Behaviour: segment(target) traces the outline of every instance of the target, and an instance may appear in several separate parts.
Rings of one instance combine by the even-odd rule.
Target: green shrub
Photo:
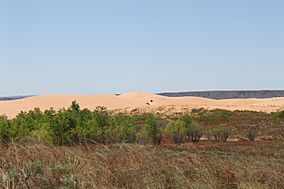
[[[54,144],[57,145],[70,145],[72,142],[72,137],[74,133],[75,135],[76,128],[78,124],[78,119],[76,119],[76,117],[73,112],[66,110],[63,109],[57,113],[51,125],[52,135],[52,139]]]
[[[43,140],[47,142],[52,143],[52,134],[51,127],[50,123],[42,123],[39,128],[32,131],[32,136],[36,137],[37,138]]]
[[[17,141],[19,140],[24,139],[31,135],[31,131],[33,127],[33,123],[29,123],[27,118],[27,114],[24,112],[22,112],[15,117],[17,118],[12,119],[11,122],[11,135],[13,140]]]
[[[98,106],[100,107],[95,108],[95,111],[94,109],[92,117],[96,119],[98,124],[99,124],[99,126],[103,129],[109,125],[110,120],[110,116],[106,108],[107,107]]]
[[[123,114],[117,114],[112,118],[110,122],[110,126],[106,129],[106,141],[109,143],[116,143],[120,142],[127,143],[134,142],[135,140],[135,133],[131,117],[128,116]]]
[[[34,161],[36,162],[31,162],[27,164],[26,165],[27,170],[28,174],[33,176],[34,177],[38,176],[36,175],[40,175],[44,174],[44,169],[42,163],[39,161]]]
[[[86,142],[87,139],[94,140],[98,139],[102,132],[105,123],[102,123],[105,119],[102,118],[102,112],[105,113],[105,111],[100,109],[95,110],[93,113],[86,109],[81,110],[79,104],[76,103],[76,101],[73,101],[71,106],[67,110],[65,109],[61,110],[53,116],[51,116],[51,136],[52,140],[55,145],[66,145],[77,144],[80,142]]]
[[[150,138],[147,130],[146,127],[142,127],[136,134],[136,141],[140,144],[148,144],[152,143],[152,139]]]
[[[206,110],[198,112],[196,116],[199,120],[206,121],[212,121],[216,120],[225,119],[229,118],[234,115],[234,112],[233,112],[226,110],[214,109],[216,110]]]
[[[7,118],[6,116],[0,116],[0,139],[3,143],[7,143],[10,142],[12,137],[11,138],[11,133],[10,122]]]
[[[140,120],[144,122],[145,123],[141,125],[141,129],[136,133],[137,142],[140,143],[147,144],[159,145],[161,141],[161,128],[158,127],[157,119],[158,118],[151,114],[145,114],[143,115],[142,116],[142,120]],[[139,121],[137,118],[135,121]]]
[[[199,142],[201,137],[202,137],[203,133],[203,128],[197,125],[192,125],[189,129],[187,135],[190,141],[194,143]]]
[[[14,118],[10,121],[10,132],[12,140],[18,141],[21,140],[31,137],[35,136],[38,137],[38,133],[40,135],[44,133],[44,137],[49,138],[51,138],[45,135],[49,135],[49,126],[51,122],[51,118],[46,114],[42,112],[41,112],[39,108],[35,108],[35,109],[28,112],[22,112],[20,113]]]
[[[280,118],[284,118],[284,110],[277,112],[270,113],[276,117]]]
[[[173,143],[178,144],[179,144],[183,143],[189,131],[189,127],[188,129],[186,122],[179,120],[171,120],[167,125],[164,131],[165,135],[169,137]]]
[[[86,143],[91,141],[103,143],[104,141],[104,133],[103,128],[99,125],[97,120],[94,118],[91,119],[86,122],[86,123],[81,125],[77,128],[78,136],[81,142]]]
[[[179,120],[185,123],[185,127],[187,128],[187,136],[190,141],[194,143],[198,142],[202,136],[203,134],[203,128],[197,125],[197,123],[196,125],[192,116],[187,114],[188,115],[184,115],[179,118]]]
[[[194,125],[194,121],[192,116],[188,114],[184,115],[183,115],[178,119],[184,122],[188,128]]]
[[[212,135],[215,141],[221,141],[226,142],[228,139],[231,133],[231,128],[224,125],[220,125],[216,127],[211,130]]]
[[[60,178],[61,183],[61,187],[60,185],[59,189],[74,189],[79,187],[77,187],[78,183],[77,178],[73,175],[65,175]]]

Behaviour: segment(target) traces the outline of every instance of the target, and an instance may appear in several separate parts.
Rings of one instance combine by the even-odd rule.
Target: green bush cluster
[[[276,117],[281,118],[281,119],[284,118],[284,110],[276,112],[274,112],[270,113]]]
[[[219,125],[208,130],[208,133],[207,133],[209,140],[210,140],[214,139],[213,140],[218,142],[222,141],[225,142],[229,139],[229,135],[230,136],[232,132],[232,128],[225,125],[221,125],[223,124]]]
[[[74,100],[68,109],[62,109],[56,112],[52,108],[43,112],[37,108],[28,112],[21,112],[14,119],[9,119],[5,116],[0,116],[0,140],[6,144],[12,141],[19,141],[36,138],[59,146],[64,145],[74,145],[90,143],[99,143],[103,144],[120,143],[134,143],[159,145],[163,138],[167,138],[177,145],[186,142],[199,142],[204,133],[204,129],[196,123],[191,115],[183,115],[169,120],[165,118],[163,119],[155,114],[147,113],[139,115],[131,115],[120,113],[112,115],[105,107],[98,107],[91,111],[87,109],[81,109],[78,103]],[[208,131],[216,141],[227,141],[231,132],[230,128],[220,125]]]
[[[193,142],[194,143],[199,141],[203,134],[203,130],[202,127],[199,126],[194,123],[193,118],[189,115],[184,115],[182,116],[176,120],[173,120],[168,123],[164,131],[165,134],[170,138],[173,143],[180,144],[184,142],[185,140],[189,140]]]
[[[193,109],[192,112],[192,114],[196,116],[199,119],[197,120],[207,121],[211,121],[218,120],[227,119],[233,116],[234,116],[234,112],[226,110],[217,109],[213,110],[199,109]]]
[[[131,116],[124,114],[118,114],[111,116],[105,107],[98,107],[93,111],[86,109],[81,109],[78,103],[75,100],[68,109],[62,109],[57,112],[52,109],[47,110],[43,112],[37,108],[28,112],[22,112],[14,118],[9,120],[6,116],[0,116],[0,138],[4,144],[13,141],[18,141],[36,137],[36,138],[50,142],[56,145],[74,145],[82,143],[132,143],[137,142],[145,144],[160,144],[162,133],[162,128],[158,125],[159,121],[158,117],[152,114],[146,114]]]

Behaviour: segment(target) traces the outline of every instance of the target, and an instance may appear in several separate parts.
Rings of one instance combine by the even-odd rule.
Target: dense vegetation
[[[203,134],[203,130],[201,126],[196,125],[193,119],[190,115],[183,115],[170,120],[154,114],[130,115],[120,113],[112,115],[103,107],[98,107],[93,111],[86,109],[81,109],[79,105],[74,101],[69,109],[63,109],[57,112],[52,109],[42,112],[37,108],[28,112],[22,112],[14,118],[9,120],[6,116],[0,116],[0,138],[4,144],[13,141],[20,141],[32,138],[36,138],[58,145],[75,145],[85,143],[100,143],[104,144],[117,143],[131,143],[150,144],[159,145],[163,137],[169,138],[173,143],[180,144],[188,140],[194,142],[198,142]],[[220,130],[228,129],[225,127]]]
[[[3,144],[36,138],[41,140],[58,146],[63,145],[74,145],[90,143],[99,143],[103,144],[120,143],[129,143],[150,144],[159,145],[164,138],[176,144],[180,144],[186,142],[191,142],[195,143],[200,141],[201,137],[205,138],[209,140],[226,142],[233,133],[236,136],[246,138],[251,141],[255,140],[257,134],[264,134],[266,133],[256,132],[256,128],[260,131],[261,124],[270,124],[274,121],[279,121],[278,126],[272,127],[275,129],[280,126],[282,127],[282,123],[284,112],[270,114],[254,112],[245,112],[237,111],[233,112],[222,110],[218,110],[210,111],[201,109],[192,111],[191,115],[188,114],[169,117],[162,117],[164,116],[149,113],[134,115],[120,113],[112,114],[103,107],[98,107],[94,110],[83,109],[74,101],[68,109],[62,109],[57,112],[52,109],[47,110],[43,112],[37,108],[28,112],[22,112],[12,119],[9,119],[5,116],[0,116],[0,138]],[[247,123],[245,129],[231,121],[237,119],[246,120],[247,117],[250,121],[256,120],[259,128],[251,127],[252,123]],[[239,132],[239,128],[246,131],[246,133]]]

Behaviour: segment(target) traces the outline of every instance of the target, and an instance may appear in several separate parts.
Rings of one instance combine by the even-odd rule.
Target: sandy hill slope
[[[46,95],[29,97],[27,98],[9,101],[0,101],[0,114],[5,114],[9,117],[13,117],[21,111],[28,111],[37,107],[43,110],[48,109],[52,107],[57,110],[64,107],[69,107],[72,101],[75,100],[79,103],[82,108],[86,108],[93,109],[98,106],[106,106],[109,110],[126,111],[157,112],[164,113],[189,111],[195,108],[217,109],[215,108],[230,110],[249,110],[269,112],[276,111],[284,109],[284,97],[260,99],[231,99],[217,100],[199,97],[168,97],[140,92],[131,92],[119,95],[108,94],[86,95]]]

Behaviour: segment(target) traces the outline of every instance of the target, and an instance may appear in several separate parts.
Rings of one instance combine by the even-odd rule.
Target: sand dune
[[[13,117],[22,111],[28,111],[37,107],[43,110],[48,109],[52,107],[56,110],[65,107],[65,108],[69,107],[72,101],[75,100],[80,104],[82,108],[86,108],[93,109],[98,106],[104,106],[111,110],[116,110],[131,111],[135,110],[146,111],[157,111],[166,113],[174,111],[180,112],[181,111],[189,111],[194,108],[217,109],[215,108],[230,110],[249,110],[269,112],[276,111],[284,109],[284,97],[277,98],[257,99],[234,99],[216,100],[198,97],[168,97],[140,92],[130,92],[118,96],[111,94],[85,95],[46,95],[30,97],[23,99],[8,101],[0,101],[0,114],[5,114],[9,117]]]

